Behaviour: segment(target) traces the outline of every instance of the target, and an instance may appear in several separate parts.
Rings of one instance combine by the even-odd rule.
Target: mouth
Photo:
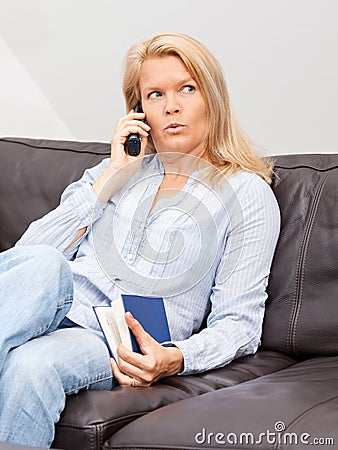
[[[177,133],[181,131],[185,128],[185,125],[184,125],[180,123],[170,123],[164,129],[166,132],[171,133]]]

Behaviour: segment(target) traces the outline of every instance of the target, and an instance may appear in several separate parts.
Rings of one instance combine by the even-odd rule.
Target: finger
[[[153,348],[159,345],[144,329],[137,319],[134,318],[130,312],[127,312],[125,316],[126,322],[128,326],[131,330],[140,347],[142,354],[149,354]]]
[[[143,130],[143,131],[147,133],[147,135],[148,135],[151,129],[151,128],[148,124],[143,121],[137,120],[133,120],[129,121],[124,125],[129,127],[132,126],[136,126]]]
[[[119,383],[126,385],[130,385],[131,381],[131,378],[135,378],[139,381],[140,385],[144,386],[148,385],[155,378],[151,373],[144,371],[137,367],[125,361],[119,357],[118,359],[118,363],[111,357],[111,364],[114,376]]]
[[[118,125],[122,125],[127,122],[132,120],[136,120],[146,124],[145,118],[145,114],[143,113],[137,113],[133,111],[131,111],[131,112],[124,116],[119,119]]]
[[[137,118],[128,118],[128,120],[124,120],[120,125],[120,127],[123,127],[131,125],[137,125],[146,130],[149,131],[151,128],[147,123]]]
[[[128,311],[125,315],[125,319],[128,326],[134,335],[136,339],[139,344],[143,343],[148,342],[151,340],[153,340],[150,335],[146,332],[138,320],[134,318],[130,312]]]
[[[144,360],[149,359],[149,361],[144,363],[144,369],[131,364],[122,358],[118,358],[118,363],[119,369],[124,375],[128,375],[131,378],[135,378],[141,382],[143,386],[149,385],[158,378],[158,372],[155,366],[153,359],[147,356],[143,356]]]
[[[138,125],[148,131],[150,130],[150,126],[144,121],[145,115],[144,113],[132,113],[134,114],[129,114],[120,118],[118,122],[116,127],[116,131],[123,129],[127,125]]]
[[[134,333],[135,337],[140,336],[140,337],[144,335],[149,335],[143,328],[139,321],[133,317],[132,313],[129,311],[128,310],[125,314],[125,319],[128,326],[131,330]]]
[[[134,108],[133,110],[132,108],[127,115],[123,117],[131,117],[140,118],[142,121],[145,117],[145,113],[143,112],[135,112]]]
[[[127,375],[122,372],[118,366],[116,362],[112,357],[111,360],[111,365],[113,372],[114,377],[118,382],[121,385],[125,385],[130,386],[131,382],[131,378]]]
[[[133,377],[143,382],[147,382],[148,378],[152,376],[152,372],[145,371],[138,367],[126,361],[119,357],[118,362],[118,366],[121,373],[127,376],[132,378]]]
[[[128,121],[132,120],[136,120],[141,121],[144,123],[147,123],[143,120],[145,120],[145,113],[143,112],[136,112],[132,109],[129,113],[124,116],[120,117],[117,124],[119,126],[123,124]]]
[[[143,127],[140,126],[137,122],[133,124],[126,124],[120,131],[121,136],[124,138],[126,138],[129,134],[133,133],[137,133],[143,137],[147,137],[149,136],[149,132]]]
[[[129,375],[135,376],[135,373],[133,372],[133,368],[137,369],[142,371],[151,369],[149,362],[149,358],[145,355],[135,352],[131,351],[124,346],[120,345],[117,351],[118,363],[121,368],[121,370]]]

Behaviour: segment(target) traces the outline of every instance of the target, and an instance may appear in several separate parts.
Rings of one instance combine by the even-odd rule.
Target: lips
[[[164,129],[166,131],[170,133],[176,133],[183,130],[185,126],[186,125],[180,124],[182,123],[178,123],[174,122],[176,123],[171,123],[167,125]]]

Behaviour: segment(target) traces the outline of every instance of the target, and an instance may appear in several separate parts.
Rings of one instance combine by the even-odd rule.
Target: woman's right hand
[[[138,113],[133,110],[131,110],[127,115],[122,117],[118,122],[115,132],[112,137],[111,142],[111,150],[110,167],[114,169],[118,170],[130,163],[133,163],[144,156],[150,128],[143,120],[145,116],[144,112]],[[124,147],[127,137],[132,133],[138,133],[141,137],[141,151],[139,156],[131,156],[125,152]]]
[[[141,165],[148,139],[150,127],[146,123],[142,121],[145,117],[144,113],[137,113],[132,109],[127,115],[122,117],[118,123],[115,131],[111,140],[111,154],[109,166],[103,172],[93,185],[93,188],[100,202],[105,203],[135,174]],[[136,156],[131,156],[125,152],[124,145],[127,138],[131,133],[138,133],[141,137],[141,148],[140,155]]]

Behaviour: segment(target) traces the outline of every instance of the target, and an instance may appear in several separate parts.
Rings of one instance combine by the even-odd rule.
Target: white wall
[[[118,118],[125,112],[120,88],[122,60],[128,48],[133,44],[160,31],[176,31],[190,34],[204,43],[216,56],[223,66],[234,108],[243,126],[255,142],[265,148],[268,154],[314,152],[337,152],[338,136],[338,2],[334,0],[142,0],[9,0],[0,0],[0,136],[17,136],[109,141]]]

